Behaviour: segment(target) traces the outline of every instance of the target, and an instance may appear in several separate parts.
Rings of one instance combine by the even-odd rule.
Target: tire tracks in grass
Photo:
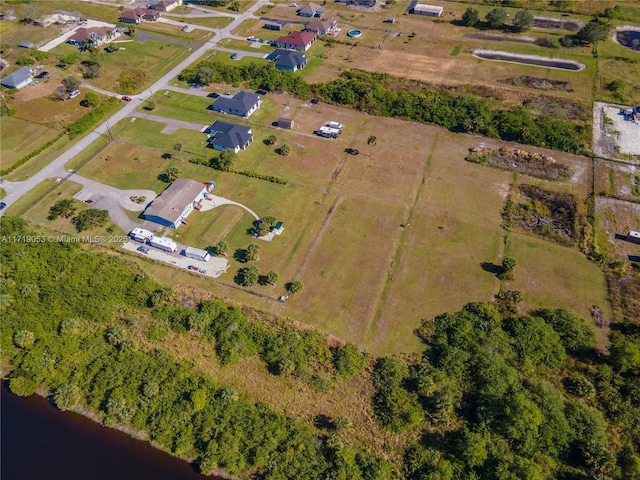
[[[391,284],[396,269],[399,265],[407,233],[407,229],[414,217],[416,205],[423,195],[427,184],[427,175],[432,163],[432,157],[438,141],[438,134],[436,134],[430,147],[429,152],[424,164],[420,181],[418,185],[412,202],[408,210],[405,220],[401,225],[403,227],[398,237],[395,250],[388,270],[387,277],[382,288],[382,292],[378,299],[374,315],[365,333],[365,345],[369,343],[370,336],[374,333],[379,320],[382,314],[382,311],[388,297]]]

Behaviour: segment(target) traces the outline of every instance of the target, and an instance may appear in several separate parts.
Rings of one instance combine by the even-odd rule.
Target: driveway
[[[140,112],[136,112],[131,115],[132,117],[143,118],[156,122],[165,124],[167,126],[159,133],[169,134],[173,134],[176,130],[180,128],[202,132],[209,125],[204,125],[162,117]],[[214,119],[212,118],[212,124]]]
[[[99,138],[107,136],[109,125],[114,125],[123,119],[130,116],[136,109],[138,102],[129,102],[106,121],[92,130],[72,147],[59,156],[41,170],[33,175],[27,180],[19,182],[2,182],[1,185],[7,193],[3,201],[9,206],[35,187],[42,181],[48,178],[65,177],[67,173],[64,169],[64,165]],[[201,58],[205,53],[214,48],[216,42],[228,35],[246,19],[252,17],[254,12],[269,2],[268,0],[260,0],[246,11],[239,15],[226,27],[220,30],[205,44],[197,49],[153,84],[146,90],[153,92],[166,88],[169,82],[183,70]],[[146,93],[130,97],[137,99],[143,99],[147,97]],[[5,215],[6,209],[0,211],[0,216]]]

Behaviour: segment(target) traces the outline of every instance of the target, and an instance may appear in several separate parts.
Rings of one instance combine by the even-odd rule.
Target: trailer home
[[[205,250],[192,247],[187,247],[184,251],[184,255],[189,258],[201,261],[207,261],[211,258],[209,253]]]
[[[177,249],[177,244],[172,240],[166,237],[160,237],[154,236],[149,240],[148,244],[156,248],[169,252],[175,252]]]
[[[145,243],[151,240],[152,237],[154,236],[152,232],[145,229],[139,228],[135,228],[128,234],[132,239],[141,243]]]

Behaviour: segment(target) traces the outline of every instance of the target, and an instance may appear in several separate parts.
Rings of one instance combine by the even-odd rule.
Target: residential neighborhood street
[[[3,201],[7,206],[11,205],[44,180],[50,178],[66,178],[74,180],[73,172],[65,171],[64,166],[80,152],[102,136],[108,136],[108,129],[123,119],[134,114],[139,102],[132,101],[124,105],[120,110],[107,120],[89,133],[71,148],[56,158],[48,165],[25,181],[17,182],[10,182],[0,178],[0,188],[4,189],[6,193]],[[256,4],[243,13],[237,15],[233,21],[226,27],[219,29],[215,29],[215,35],[206,43],[192,53],[158,80],[141,94],[131,96],[133,100],[145,99],[149,96],[149,92],[154,92],[168,87],[170,81],[186,68],[196,61],[208,51],[216,48],[215,44],[223,38],[231,36],[231,32],[246,19],[253,16],[253,13],[269,2],[268,0],[259,0]],[[0,211],[0,215],[4,215],[6,209]],[[242,52],[244,54],[254,56],[252,53]],[[230,48],[223,51],[233,52]]]

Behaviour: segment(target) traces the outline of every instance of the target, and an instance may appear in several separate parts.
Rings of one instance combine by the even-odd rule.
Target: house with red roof
[[[278,48],[282,48],[294,50],[305,51],[309,49],[312,44],[316,41],[316,34],[308,31],[296,31],[286,36],[279,37],[276,41],[276,45]]]

